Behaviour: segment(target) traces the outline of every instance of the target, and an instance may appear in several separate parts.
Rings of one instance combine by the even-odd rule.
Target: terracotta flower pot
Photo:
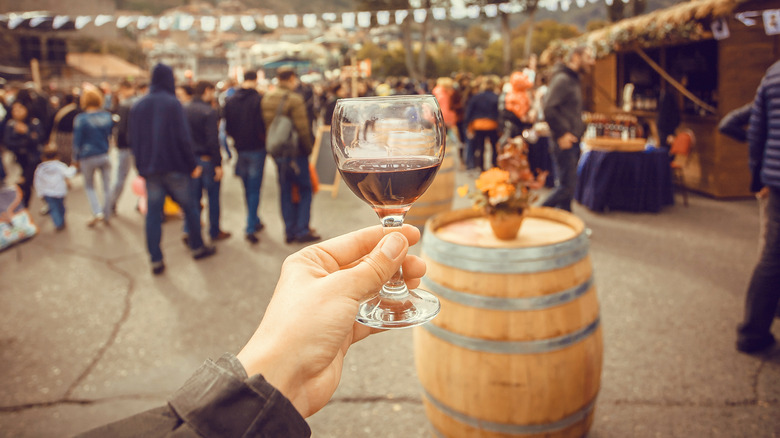
[[[488,215],[489,222],[494,235],[501,240],[512,240],[516,238],[523,221],[524,215],[522,211],[518,212],[499,212]]]

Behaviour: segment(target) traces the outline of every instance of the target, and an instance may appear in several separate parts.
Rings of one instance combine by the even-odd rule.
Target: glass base
[[[412,327],[423,324],[433,319],[440,312],[440,301],[431,293],[422,289],[415,289],[396,297],[390,296],[386,294],[378,293],[364,301],[360,305],[356,320],[360,323],[370,327],[384,329],[396,329]]]

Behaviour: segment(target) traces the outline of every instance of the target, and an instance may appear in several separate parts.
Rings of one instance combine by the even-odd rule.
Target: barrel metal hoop
[[[463,270],[475,272],[510,274],[517,273],[532,273],[548,271],[569,266],[587,257],[589,244],[587,236],[583,233],[572,239],[559,243],[543,246],[524,248],[489,248],[456,244],[439,239],[434,233],[426,234],[423,239],[422,251],[425,256],[438,263]]]
[[[545,353],[566,348],[585,339],[598,329],[600,322],[600,317],[596,317],[594,321],[580,329],[562,336],[544,339],[528,341],[496,341],[470,337],[458,334],[442,328],[432,323],[421,326],[434,336],[450,344],[470,350],[498,354],[532,354]]]
[[[586,293],[593,284],[593,276],[589,277],[585,282],[568,289],[555,293],[534,297],[518,297],[514,298],[492,297],[480,295],[454,290],[438,283],[426,276],[422,279],[424,287],[443,299],[470,307],[489,310],[508,311],[523,311],[544,309],[561,305],[573,301]]]
[[[498,433],[514,435],[537,434],[547,433],[565,429],[574,425],[586,419],[590,414],[595,406],[596,398],[591,401],[584,407],[568,416],[554,422],[541,424],[517,424],[493,422],[481,419],[474,418],[454,410],[442,403],[425,390],[423,390],[423,395],[431,404],[451,418],[479,430],[483,430]],[[442,436],[440,432],[434,426],[434,430],[438,436]]]

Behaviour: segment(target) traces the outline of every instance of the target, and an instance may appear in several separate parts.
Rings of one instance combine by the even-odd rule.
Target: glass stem
[[[399,298],[408,293],[408,289],[404,281],[402,269],[399,267],[398,271],[383,285],[381,292],[382,295],[391,298]],[[404,215],[391,215],[381,218],[381,223],[383,227],[384,234],[386,235],[392,232],[399,232],[403,224]]]

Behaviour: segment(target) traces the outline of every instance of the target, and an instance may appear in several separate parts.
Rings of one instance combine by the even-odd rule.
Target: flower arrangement
[[[458,188],[458,194],[462,197],[470,195],[474,200],[474,208],[480,210],[487,215],[514,213],[520,214],[538,198],[537,194],[532,191],[543,186],[547,176],[548,172],[541,172],[535,177],[529,166],[526,153],[526,147],[522,139],[518,138],[509,141],[497,160],[499,166],[482,172],[474,184],[476,192],[472,191],[468,184]]]

